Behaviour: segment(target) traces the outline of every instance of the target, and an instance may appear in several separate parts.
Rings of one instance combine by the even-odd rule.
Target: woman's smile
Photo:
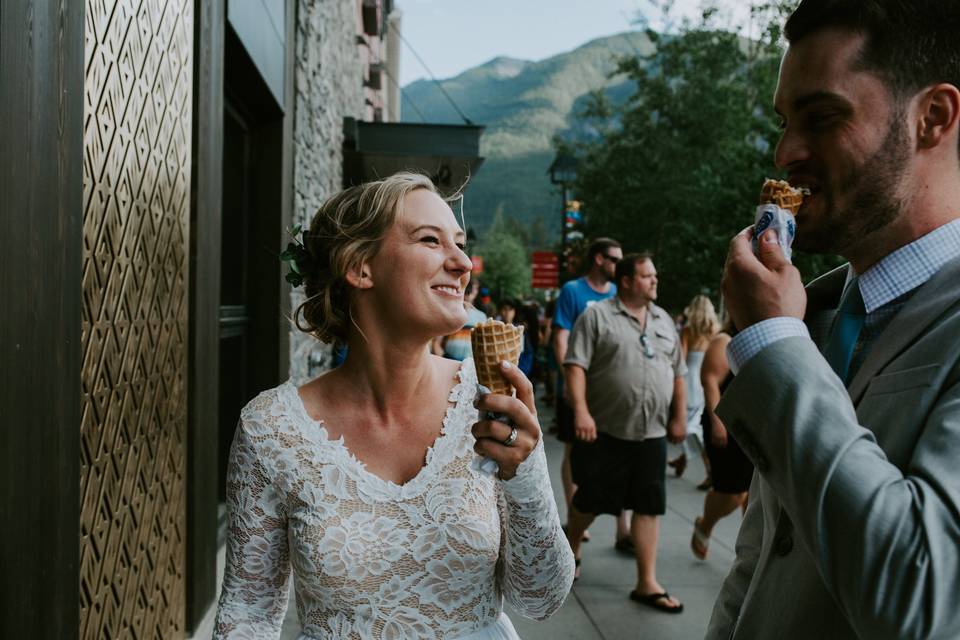
[[[430,288],[446,297],[450,297],[458,299],[463,299],[463,290],[457,285],[435,285]]]

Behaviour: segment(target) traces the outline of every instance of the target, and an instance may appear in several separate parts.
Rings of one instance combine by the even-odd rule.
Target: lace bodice
[[[322,423],[310,419],[291,381],[259,395],[244,408],[232,448],[227,483],[229,526],[224,580],[213,637],[256,640],[279,637],[291,571],[304,638],[453,638],[469,634],[497,620],[504,599],[521,614],[542,620],[560,607],[573,581],[573,558],[561,528],[549,481],[542,441],[510,481],[503,482],[479,469],[471,427],[478,418],[472,403],[478,384],[471,359],[463,363],[441,431],[418,475],[401,486],[368,472],[339,439],[330,441]]]

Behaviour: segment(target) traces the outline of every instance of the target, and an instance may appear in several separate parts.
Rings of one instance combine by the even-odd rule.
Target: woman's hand
[[[499,394],[487,394],[476,401],[475,405],[480,411],[482,416],[488,411],[508,417],[517,430],[517,438],[509,445],[504,444],[511,435],[512,427],[500,421],[483,419],[473,425],[472,432],[477,441],[473,448],[480,455],[494,460],[499,466],[501,480],[509,480],[515,476],[519,465],[533,452],[542,436],[535,405],[533,385],[519,369],[505,361],[501,366],[501,373],[516,390],[516,398]]]

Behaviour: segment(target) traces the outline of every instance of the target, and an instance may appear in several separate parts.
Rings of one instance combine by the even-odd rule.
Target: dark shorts
[[[571,503],[577,511],[587,514],[606,514],[617,515],[623,510],[631,510],[640,515],[664,515],[666,506],[665,477],[667,448],[665,437],[636,441],[618,439],[599,432],[597,440],[592,443],[574,442],[571,455],[571,465],[573,480],[578,487]]]
[[[713,445],[710,435],[711,426],[708,419],[704,419],[702,423],[704,432],[704,441],[706,453],[710,462],[713,490],[721,493],[732,494],[738,494],[748,491],[752,479],[754,468],[752,463],[737,443],[732,434],[728,433],[727,446],[720,448]]]
[[[557,437],[561,442],[568,443],[573,443],[575,439],[574,412],[570,406],[563,397],[562,390],[558,393],[556,397],[555,415],[557,424]]]

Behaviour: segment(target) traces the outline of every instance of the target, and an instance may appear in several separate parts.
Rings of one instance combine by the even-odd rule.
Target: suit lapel
[[[889,362],[902,352],[922,333],[952,304],[958,300],[957,283],[960,279],[960,257],[949,262],[925,284],[921,286],[900,312],[896,314],[882,334],[877,338],[848,389],[851,399],[857,404],[869,383]]]

